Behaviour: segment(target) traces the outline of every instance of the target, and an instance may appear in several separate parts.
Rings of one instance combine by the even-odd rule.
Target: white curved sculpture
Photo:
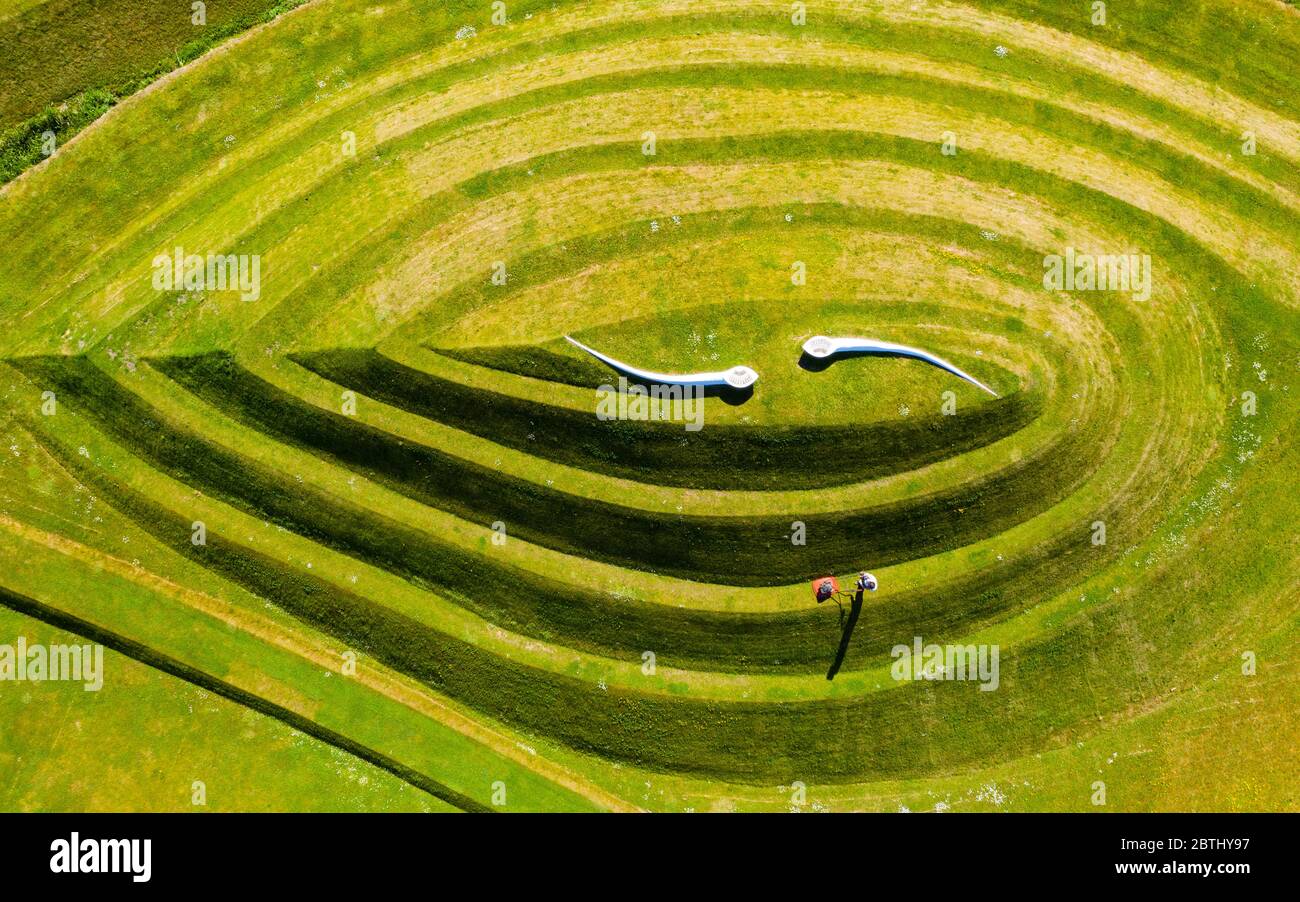
[[[845,353],[888,354],[913,358],[929,363],[965,380],[998,398],[996,392],[958,367],[928,352],[915,348],[895,343],[863,338],[831,338],[824,336],[814,336],[806,341],[803,346],[804,353],[816,359],[825,359],[835,355]]]
[[[758,374],[747,366],[736,366],[724,371],[678,374],[659,373],[636,368],[601,353],[566,335],[566,340],[622,374],[646,382],[658,384],[707,387],[726,386],[736,389],[744,389],[753,385],[758,379]]]

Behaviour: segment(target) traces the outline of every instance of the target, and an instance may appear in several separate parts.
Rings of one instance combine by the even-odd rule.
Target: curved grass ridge
[[[541,638],[560,637],[569,645],[604,654],[633,656],[645,648],[660,648],[665,664],[678,667],[729,666],[744,671],[817,671],[824,669],[826,650],[840,634],[832,609],[818,609],[772,615],[694,611],[652,604],[640,604],[469,554],[418,529],[304,486],[287,484],[284,472],[269,469],[164,420],[84,360],[27,360],[22,365],[39,383],[54,386],[83,414],[89,414],[155,467],[253,514],[439,592],[450,593],[490,621]],[[885,609],[869,612],[861,628],[863,638],[898,636],[906,624],[941,623],[953,614],[951,603],[935,592],[903,597]],[[967,583],[966,592],[977,596],[976,585],[987,587],[969,615],[991,616],[1006,608],[1005,575],[999,580],[983,579]],[[852,668],[884,652],[864,640],[848,658]]]
[[[409,618],[303,572],[296,572],[250,548],[225,547],[200,550],[217,570],[260,593],[269,593],[296,615],[438,689],[521,725],[559,736],[574,747],[657,769],[678,770],[746,779],[780,779],[792,773],[807,773],[817,780],[842,781],[864,772],[899,776],[917,772],[915,763],[933,741],[906,729],[904,725],[921,721],[939,731],[952,765],[1001,758],[1042,740],[1042,730],[1072,706],[1042,712],[1049,719],[1026,720],[1007,697],[962,692],[957,684],[934,684],[944,691],[923,696],[895,689],[858,700],[795,705],[678,700],[613,689],[585,701],[586,708],[557,718],[555,706],[573,710],[558,700],[585,695],[582,681],[512,664],[417,624]],[[189,524],[155,504],[112,489],[69,452],[65,462],[115,496],[115,501],[147,524],[165,531],[178,550],[187,551]],[[1004,732],[977,745],[957,739],[975,701],[977,716],[996,716]],[[1099,659],[1068,682],[1075,702],[1095,691],[1098,674],[1123,672]],[[657,732],[682,717],[712,725],[710,736],[668,730],[657,744],[638,741],[640,728]],[[1066,651],[1077,637],[1078,627],[1033,650],[1031,661],[1070,661]],[[1027,693],[1046,692],[1050,682],[1064,676],[1056,667],[1014,672]],[[1104,612],[1094,612],[1086,628],[1107,632],[1115,625],[1136,626],[1127,613],[1118,610],[1112,623]],[[835,751],[819,747],[814,736],[836,735]],[[1104,653],[1123,660],[1131,650],[1122,642]],[[950,705],[967,713],[939,714]],[[758,748],[768,749],[769,756],[755,755]],[[497,694],[503,684],[511,691]]]
[[[1057,500],[1078,477],[1073,463],[1085,459],[1067,438],[990,479],[979,480],[950,491],[876,509],[805,515],[804,523],[824,537],[811,558],[807,547],[789,542],[791,517],[670,516],[573,496],[492,473],[430,448],[416,447],[338,414],[311,407],[237,367],[228,357],[210,356],[157,360],[155,365],[206,401],[262,431],[364,472],[405,495],[488,526],[507,510],[517,536],[564,552],[705,582],[733,585],[774,585],[808,579],[827,569],[844,572],[864,557],[888,565],[966,544]]]
[[[1299,330],[1300,122],[1277,101],[1299,33],[1294,12],[1260,11],[1278,35],[1253,43],[1232,9],[1225,40],[1251,52],[1230,73],[1191,25],[1156,43],[1149,22],[1173,7],[1142,0],[1099,29],[1037,2],[811,4],[806,28],[791,27],[786,4],[714,1],[521,6],[500,29],[460,6],[412,17],[400,3],[376,17],[345,0],[325,14],[308,9],[117,114],[48,167],[5,188],[0,234],[13,233],[15,269],[0,275],[0,292],[19,299],[0,347],[18,374],[3,401],[59,463],[176,559],[447,697],[534,751],[639,804],[786,805],[778,787],[801,779],[840,807],[1000,775],[1020,807],[1047,804],[1029,776],[1086,794],[1094,773],[1071,770],[1061,749],[1132,741],[1178,691],[1236,677],[1241,650],[1283,648],[1297,626],[1300,557],[1285,539],[1298,511],[1286,483],[1298,449],[1287,437]],[[764,377],[745,404],[710,406],[702,433],[673,424],[596,421],[590,391],[609,377],[563,349],[565,333],[662,370],[749,361]],[[940,407],[951,382],[887,359],[801,373],[791,354],[811,334],[865,334],[933,350],[1009,396],[993,402],[958,385],[953,416]],[[178,298],[149,286],[148,260],[176,246],[262,253],[268,278],[256,305],[217,292]],[[891,679],[891,648],[923,640],[1002,646],[1000,687]],[[1150,254],[1153,294],[1043,290],[1043,257],[1066,250]],[[882,578],[842,649],[838,611],[809,601],[806,578],[866,567]],[[235,82],[276,94],[274,111],[214,97],[181,139],[166,125],[208,85]],[[347,89],[275,78],[305,60],[312,71],[346,71]],[[53,201],[100,214],[74,235],[50,221]],[[138,132],[156,133],[166,176],[143,167]],[[45,389],[57,393],[61,414],[42,418],[32,405]],[[356,157],[338,153],[340,132],[358,136]],[[193,520],[208,523],[207,546],[190,543]],[[946,130],[957,135],[957,155],[939,152]]]
[[[294,361],[329,380],[379,400],[495,442],[566,465],[640,481],[709,489],[809,489],[856,482],[913,469],[999,440],[1027,425],[1041,408],[1041,403],[1017,394],[947,419],[941,415],[871,424],[752,428],[724,424],[686,433],[680,424],[594,419],[592,412],[516,401],[508,395],[466,385],[398,363],[372,349],[343,349],[291,357]],[[577,384],[592,388],[611,382],[607,375]]]
[[[30,271],[38,278],[42,272],[43,262],[49,260],[48,256],[22,261],[23,265],[31,267]],[[1247,165],[1252,166],[1267,166],[1271,158],[1266,155],[1262,155],[1249,159]],[[1173,121],[1180,121],[1185,127],[1188,123],[1185,111],[1175,114],[1170,114],[1169,118]],[[1059,72],[1061,69],[1061,62],[1057,60],[1052,63],[1053,70]],[[1231,140],[1231,136],[1223,135],[1218,141],[1212,142],[1217,145],[1221,145],[1224,140]],[[934,47],[933,35],[929,35],[925,46]],[[987,47],[981,47],[981,58],[986,59]],[[275,161],[266,159],[267,165],[276,162],[284,163],[285,159]],[[454,78],[461,73],[454,72],[448,73],[448,77]],[[412,89],[429,87],[426,85],[411,85]],[[210,202],[220,199],[215,196],[210,196]],[[453,121],[448,124],[453,127],[457,124]],[[300,152],[305,148],[300,146],[296,149]],[[422,140],[427,140],[427,136],[420,136]],[[534,102],[530,97],[525,102]],[[248,196],[257,196],[255,191]],[[975,58],[972,47],[971,58]],[[225,185],[231,185],[231,182],[224,182]],[[499,112],[509,112],[507,109]],[[1096,88],[1096,84],[1089,86]]]
[[[391,773],[398,778],[462,811],[493,814],[493,809],[455,791],[388,756],[368,748],[335,731],[323,727],[311,719],[209,675],[183,662],[159,653],[150,647],[118,635],[28,597],[0,588],[0,605],[109,648],[160,671],[174,676],[280,721],[293,728],[345,751]]]

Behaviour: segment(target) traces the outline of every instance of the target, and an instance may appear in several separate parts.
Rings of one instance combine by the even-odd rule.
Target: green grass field
[[[147,14],[141,14],[139,5],[121,0],[0,0],[0,85],[0,184],[42,161],[121,100],[245,30],[300,5],[305,0],[228,0],[210,4],[176,0],[153,4]]]
[[[1095,23],[1089,5],[1033,0],[766,2],[747,0],[508,3],[503,23],[486,3],[318,1],[227,6],[164,78],[151,49],[184,38],[167,10],[104,42],[0,109],[0,124],[108,85],[114,102],[91,106],[48,161],[14,149],[0,210],[0,641],[102,643],[105,688],[0,681],[2,810],[192,810],[191,782],[204,780],[211,810],[504,811],[1296,810],[1300,566],[1296,379],[1300,378],[1300,12],[1273,0],[1129,0]],[[565,334],[652,371],[705,371],[746,363],[761,374],[750,398],[707,397],[703,425],[597,419],[595,389],[614,374],[564,341]],[[90,26],[71,1],[0,3],[11,85]],[[1000,649],[998,683],[896,680],[892,648],[923,642]],[[1045,258],[1066,253],[1148,255],[1151,293],[1044,287]],[[872,357],[801,367],[799,346],[812,335],[863,336],[931,349],[996,389],[997,397],[915,360]],[[258,290],[156,283],[157,260],[177,250],[258,259]],[[813,602],[808,580],[865,568],[881,580],[846,633],[837,607]]]

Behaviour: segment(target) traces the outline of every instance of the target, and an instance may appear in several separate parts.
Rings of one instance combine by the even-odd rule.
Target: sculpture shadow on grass
[[[865,356],[895,357],[917,360],[945,371],[975,386],[997,398],[997,392],[970,374],[946,360],[922,349],[880,340],[863,338],[830,338],[819,335],[807,340],[803,345],[799,365],[806,370],[817,372],[825,369],[836,359]]]
[[[828,681],[833,680],[839,671],[844,662],[854,629],[860,616],[863,604],[863,590],[859,589],[854,593],[848,618],[842,624],[842,635],[835,657],[826,675]]]
[[[814,357],[806,352],[802,352],[798,362],[800,368],[809,372],[818,373],[826,371],[837,361],[856,357],[879,356],[889,356],[898,357],[902,355],[883,355],[864,351],[864,352],[843,353],[838,355],[822,358]]]

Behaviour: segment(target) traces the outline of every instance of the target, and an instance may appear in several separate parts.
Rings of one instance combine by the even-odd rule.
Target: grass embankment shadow
[[[165,537],[177,552],[191,556],[350,646],[484,713],[583,751],[653,769],[739,780],[778,781],[800,773],[828,782],[920,775],[929,767],[999,760],[1041,743],[1048,732],[1039,720],[1023,718],[1021,698],[1053,697],[1053,709],[1089,710],[1097,687],[1073,669],[1062,674],[1035,665],[1022,670],[1005,661],[1003,693],[981,693],[962,683],[928,683],[929,692],[894,691],[841,700],[765,702],[722,701],[646,693],[621,688],[597,689],[592,682],[517,663],[442,633],[371,600],[216,536],[205,550],[190,546],[188,521],[136,500],[124,502],[138,520]],[[1127,651],[1100,649],[1102,672],[1123,673]],[[1044,652],[1049,660],[1063,648],[1077,651],[1078,635],[1066,635]],[[973,716],[989,723],[991,728],[972,738],[965,727]],[[931,725],[927,732],[913,729],[921,721]],[[1012,673],[1024,683],[1011,689]]]
[[[262,432],[356,470],[409,497],[485,526],[502,519],[517,537],[568,554],[706,583],[737,586],[785,585],[810,579],[822,572],[848,572],[867,559],[882,567],[966,545],[1051,506],[1091,469],[1090,436],[1067,433],[995,473],[946,490],[863,509],[814,513],[800,518],[819,539],[813,546],[790,543],[790,515],[693,515],[654,511],[583,497],[464,460],[451,453],[403,439],[351,417],[312,405],[257,377],[224,353],[161,359],[154,364],[208,403]]]
[[[607,367],[535,346],[520,345],[491,347],[445,348],[426,345],[427,349],[443,357],[501,372],[585,388],[596,388],[610,384],[617,376]],[[728,386],[709,386],[703,393],[705,397],[716,398],[731,406],[739,406],[751,399],[754,393],[754,385],[744,389],[735,389]],[[637,384],[649,390],[656,384],[624,375],[629,384]],[[310,356],[305,356],[296,361],[309,368]]]
[[[838,634],[833,616],[822,610],[751,613],[699,610],[646,602],[587,587],[571,573],[548,576],[467,551],[374,510],[290,480],[286,473],[217,443],[197,430],[170,421],[84,358],[51,357],[22,360],[19,367],[42,384],[56,388],[66,404],[92,420],[141,460],[174,478],[253,515],[436,592],[496,624],[522,634],[611,657],[625,657],[653,647],[667,666],[737,672],[815,672],[824,662],[826,645]],[[883,651],[919,625],[936,635],[1001,616],[1013,603],[1018,587],[1045,577],[1044,566],[1069,560],[1068,544],[1043,557],[1034,554],[991,571],[980,571],[935,590],[899,591],[887,605],[873,606],[847,662],[851,667],[881,662]]]
[[[311,626],[478,711],[585,752],[651,769],[735,780],[777,782],[796,774],[828,782],[921,775],[930,766],[999,759],[1039,743],[1046,734],[1023,716],[1008,693],[972,693],[957,684],[934,683],[931,692],[880,692],[848,699],[770,702],[713,700],[611,687],[600,691],[589,680],[523,664],[446,633],[224,535],[210,532],[207,546],[191,545],[189,520],[145,496],[64,446],[49,449],[70,471],[169,548],[272,602]],[[1094,686],[1068,677],[1042,686],[1036,669],[1028,670],[1023,692],[1091,697]],[[963,737],[962,726],[974,715],[987,718],[994,728],[979,737]],[[923,720],[934,725],[925,735],[908,727]],[[940,762],[933,759],[936,747],[947,751]]]

